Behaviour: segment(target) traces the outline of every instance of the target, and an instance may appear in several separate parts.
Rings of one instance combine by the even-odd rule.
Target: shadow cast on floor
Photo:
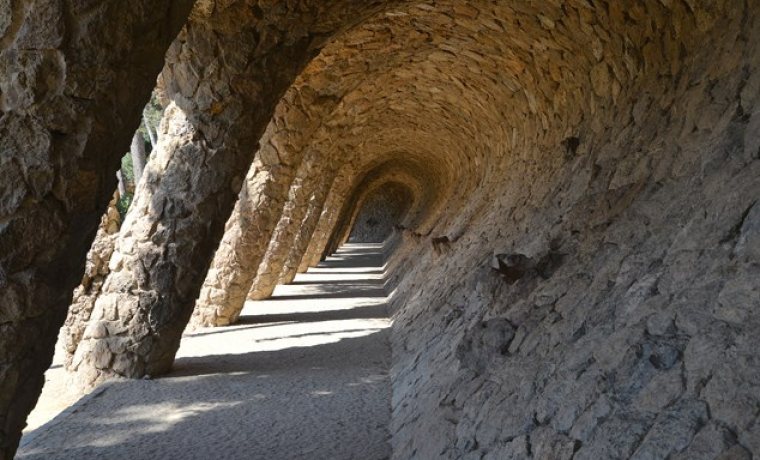
[[[326,458],[335,459],[380,459],[389,457],[387,424],[390,416],[388,396],[388,356],[387,329],[360,337],[341,339],[335,342],[317,346],[233,355],[216,355],[179,359],[173,372],[168,377],[152,380],[111,382],[98,397],[88,399],[79,409],[65,415],[65,422],[37,435],[19,451],[18,459],[68,460],[73,459],[130,458],[201,459],[219,458],[232,459]]]
[[[277,314],[253,315],[242,315],[232,327],[222,327],[195,332],[186,333],[185,337],[196,337],[237,332],[242,330],[277,326],[282,324],[309,323],[358,319],[365,319],[388,318],[388,307],[386,303],[378,304],[339,310],[324,310],[312,312],[301,312]]]

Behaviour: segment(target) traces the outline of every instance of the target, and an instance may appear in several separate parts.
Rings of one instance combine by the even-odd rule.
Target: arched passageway
[[[391,236],[395,228],[401,226],[405,216],[412,206],[413,200],[413,193],[402,184],[390,182],[383,185],[376,190],[372,191],[359,206],[350,231],[349,242],[356,243],[382,243]]]
[[[0,30],[0,299],[0,459],[13,454],[27,413],[33,408],[74,288],[81,278],[88,248],[115,186],[114,173],[157,76],[166,105],[159,141],[117,237],[100,232],[109,262],[89,263],[83,286],[97,266],[98,291],[71,311],[66,331],[67,366],[79,384],[89,388],[114,378],[156,377],[171,372],[185,327],[227,327],[238,322],[247,298],[268,299],[275,289],[339,249],[348,240],[371,190],[395,182],[408,189],[411,204],[389,245],[393,362],[390,434],[394,458],[704,458],[759,455],[757,405],[758,292],[760,164],[760,4],[756,1],[575,1],[551,2],[422,0],[369,2],[168,0],[117,5],[96,1],[80,12],[43,0],[5,3]]]

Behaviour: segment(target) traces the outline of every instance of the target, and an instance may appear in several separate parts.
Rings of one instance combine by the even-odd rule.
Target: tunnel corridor
[[[32,410],[56,389],[43,389],[46,375],[64,375],[71,390],[91,394],[60,423],[25,439],[19,456],[61,456],[79,448],[121,456],[121,447],[171,442],[200,456],[236,434],[235,418],[246,417],[254,424],[239,448],[270,449],[283,439],[300,455],[322,447],[313,428],[323,420],[329,438],[361,433],[322,458],[353,457],[363,447],[379,458],[456,460],[746,459],[760,456],[760,44],[760,0],[87,0],[0,0],[0,460],[13,459]],[[241,399],[219,390],[238,381]],[[352,419],[366,401],[373,417]],[[332,366],[344,366],[345,373],[330,381]],[[155,110],[155,126],[147,126],[147,109]],[[204,432],[186,442],[174,436]],[[296,411],[275,414],[282,404]]]

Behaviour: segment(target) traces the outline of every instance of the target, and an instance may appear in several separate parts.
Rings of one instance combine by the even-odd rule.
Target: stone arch
[[[184,328],[191,316],[199,288],[258,145],[278,101],[327,39],[355,20],[372,14],[379,5],[327,5],[305,2],[282,7],[275,2],[252,7],[245,2],[224,5],[209,2],[197,4],[188,22],[168,51],[162,78],[168,97],[174,101],[174,109],[167,114],[169,130],[148,165],[141,186],[150,190],[139,194],[123,227],[114,257],[119,261],[111,272],[95,308],[95,321],[90,323],[92,334],[86,333],[78,346],[75,368],[83,385],[89,386],[113,376],[137,377],[164,373],[170,369]],[[262,189],[288,182],[264,169],[257,178]],[[176,193],[177,184],[188,184],[180,195]],[[266,207],[275,216],[277,205]],[[214,158],[211,175],[207,164]],[[275,201],[283,195],[274,192]]]
[[[86,248],[112,190],[117,152],[127,145],[168,44],[184,22],[184,29],[167,54],[163,77],[174,106],[158,154],[147,167],[146,193],[126,219],[110,275],[80,348],[83,379],[89,384],[115,375],[133,377],[167,371],[205,274],[246,175],[264,190],[277,190],[259,245],[268,245],[291,182],[263,167],[250,173],[253,154],[319,151],[352,184],[372,169],[361,166],[408,155],[434,172],[449,173],[419,229],[393,255],[403,275],[394,298],[397,401],[392,432],[397,457],[519,457],[531,452],[549,457],[689,456],[698,439],[723,451],[754,448],[756,419],[743,416],[738,401],[757,406],[754,366],[727,366],[726,362],[754,362],[757,315],[751,300],[756,293],[758,162],[758,6],[755,0],[740,2],[501,2],[433,2],[199,2],[185,24],[190,2],[93,4],[77,18],[54,2],[12,3],[10,19],[0,23],[2,79],[0,138],[7,158],[0,195],[0,295],[9,306],[0,310],[0,450],[12,456],[24,418],[36,397],[70,293],[80,277]],[[308,120],[282,149],[258,143],[268,126],[279,130],[276,106],[298,75],[312,83],[291,95],[316,97],[319,122]],[[327,249],[342,238],[355,192],[336,183],[313,242],[335,234]],[[666,398],[658,399],[650,392],[667,386]],[[446,258],[433,246],[446,238]],[[661,432],[684,434],[662,443]],[[440,289],[433,282],[444,278],[454,282]],[[86,33],[108,38],[96,43]],[[324,48],[324,60],[310,60]],[[496,428],[488,420],[506,421]]]
[[[417,229],[422,228],[435,218],[436,202],[441,200],[444,184],[426,172],[423,164],[413,160],[408,156],[402,159],[392,157],[370,163],[364,166],[372,168],[363,173],[358,173],[345,189],[340,208],[322,254],[326,256],[334,252],[338,246],[346,242],[356,217],[368,195],[376,189],[389,181],[396,181],[404,184],[412,194],[413,200],[402,226]]]

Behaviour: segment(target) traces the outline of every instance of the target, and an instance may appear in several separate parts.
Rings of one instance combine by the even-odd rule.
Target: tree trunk
[[[157,131],[154,127],[150,125],[147,119],[143,116],[143,124],[147,133],[148,134],[151,146],[151,151],[155,150],[158,143]]]
[[[145,142],[141,134],[136,131],[133,136],[130,151],[133,163],[134,183],[136,187],[142,177],[146,162]]]
[[[126,185],[124,180],[124,176],[120,168],[116,173],[119,198],[123,197],[127,195],[127,190]]]

